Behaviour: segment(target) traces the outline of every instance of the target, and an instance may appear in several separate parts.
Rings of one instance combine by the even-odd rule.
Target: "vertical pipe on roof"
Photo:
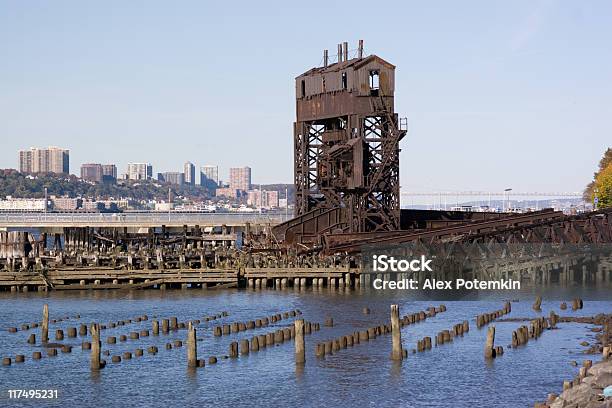
[[[348,42],[344,42],[343,45],[343,59],[344,61],[348,61]]]
[[[338,44],[338,63],[342,62],[342,44]]]
[[[358,51],[358,58],[361,59],[363,58],[363,40],[359,40]]]
[[[327,67],[328,65],[328,51],[326,48],[324,51],[324,67]]]

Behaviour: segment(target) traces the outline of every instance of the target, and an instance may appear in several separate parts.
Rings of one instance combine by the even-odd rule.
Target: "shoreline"
[[[580,408],[607,408],[612,407],[612,398],[603,399],[603,389],[612,384],[612,314],[602,314],[590,317],[560,318],[559,322],[571,322],[592,324],[601,326],[601,330],[596,334],[597,341],[584,351],[584,354],[596,354],[601,353],[602,358],[600,362],[593,364],[591,360],[585,360],[573,380],[564,380],[562,394],[549,393],[546,402],[536,402],[534,406],[538,408],[561,408],[565,407]]]

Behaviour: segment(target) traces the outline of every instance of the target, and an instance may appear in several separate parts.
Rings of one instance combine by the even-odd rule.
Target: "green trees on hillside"
[[[91,198],[101,199],[126,197],[138,200],[163,199],[168,198],[168,187],[172,188],[175,194],[202,200],[209,198],[208,190],[199,186],[169,186],[153,181],[122,181],[118,184],[112,183],[90,183],[82,180],[72,175],[40,174],[33,176],[22,174],[14,170],[0,170],[0,198],[3,199],[7,196],[12,196],[18,198],[44,198],[44,189],[47,188],[48,195]]]

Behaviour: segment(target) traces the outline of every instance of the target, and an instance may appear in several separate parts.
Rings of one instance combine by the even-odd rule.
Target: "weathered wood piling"
[[[99,370],[101,367],[101,344],[100,339],[99,324],[93,324],[91,330],[92,341],[91,342],[91,351],[90,366],[92,370]]]
[[[399,318],[399,314],[400,314],[398,305],[391,305],[391,320],[392,342],[392,349],[391,358],[392,360],[401,361],[403,358],[402,346],[401,337],[401,330]]]
[[[197,367],[198,362],[197,361],[197,343],[196,330],[193,324],[189,321],[187,340],[187,365],[192,368]]]
[[[490,326],[487,331],[487,335],[486,340],[484,354],[485,358],[494,358],[495,356],[494,342],[495,340],[495,326]]]
[[[295,347],[295,360],[296,364],[305,364],[305,346],[304,319],[298,319],[294,321],[295,335],[295,341],[294,339]]]
[[[237,358],[238,356],[238,344],[237,342],[233,342],[230,344],[229,351],[229,357],[232,358]]]
[[[41,330],[41,342],[43,343],[47,343],[49,339],[48,337],[49,319],[49,311],[48,304],[44,304],[43,307],[43,314]]]
[[[533,305],[532,306],[533,310],[538,311],[538,312],[541,311],[542,298],[541,296],[537,296],[535,301]]]

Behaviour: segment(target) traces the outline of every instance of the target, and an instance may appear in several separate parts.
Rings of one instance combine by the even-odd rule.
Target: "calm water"
[[[504,346],[505,355],[488,363],[482,358],[486,332],[475,328],[474,315],[502,308],[502,298],[473,301],[445,301],[448,311],[420,323],[403,327],[402,334],[404,348],[415,349],[416,341],[469,318],[471,330],[464,337],[422,353],[412,354],[401,365],[390,361],[391,337],[386,335],[318,360],[314,355],[315,343],[388,321],[390,303],[399,303],[402,315],[422,310],[431,305],[440,305],[440,301],[410,299],[407,294],[395,292],[308,290],[290,291],[263,290],[187,291],[82,292],[38,294],[0,294],[0,357],[26,354],[26,363],[0,368],[0,406],[57,406],[71,404],[87,407],[144,405],[151,406],[397,406],[413,407],[444,406],[468,407],[479,406],[530,407],[537,400],[543,400],[549,392],[559,392],[563,380],[574,376],[578,369],[570,365],[570,361],[598,357],[582,355],[579,342],[595,338],[590,326],[582,324],[560,324],[560,330],[544,332],[541,338],[517,350],[507,349],[512,331],[522,323],[494,323],[497,329],[496,344]],[[297,371],[293,359],[293,343],[288,342],[233,360],[220,358],[218,364],[189,372],[186,368],[186,348],[165,350],[165,343],[186,337],[186,330],[109,345],[104,341],[107,337],[151,327],[152,316],[165,317],[177,316],[180,322],[226,311],[231,315],[215,322],[202,322],[198,327],[198,358],[226,355],[230,342],[268,332],[291,323],[289,318],[266,327],[221,337],[212,336],[212,325],[254,319],[299,308],[306,320],[322,322],[327,315],[334,318],[335,326],[306,336],[307,364]],[[35,361],[31,359],[32,352],[41,348],[26,344],[27,336],[34,331],[39,341],[40,329],[8,334],[7,327],[39,321],[44,302],[49,303],[51,319],[80,314],[81,318],[50,325],[50,338],[54,338],[55,330],[95,321],[106,323],[147,314],[150,320],[102,331],[102,349],[117,354],[157,344],[160,353],[113,364],[107,356],[108,366],[96,376],[89,371],[89,353],[80,349],[81,338],[63,341],[75,346],[72,353]],[[586,291],[584,309],[576,312],[559,310],[559,298],[569,300],[576,294],[553,290],[544,295],[543,314],[554,309],[558,314],[585,316],[612,311],[610,290]],[[8,399],[8,389],[58,389],[59,400],[17,401]],[[510,317],[536,316],[531,309],[533,293],[511,296],[521,300],[513,303]],[[361,314],[366,305],[373,312],[368,315]]]

